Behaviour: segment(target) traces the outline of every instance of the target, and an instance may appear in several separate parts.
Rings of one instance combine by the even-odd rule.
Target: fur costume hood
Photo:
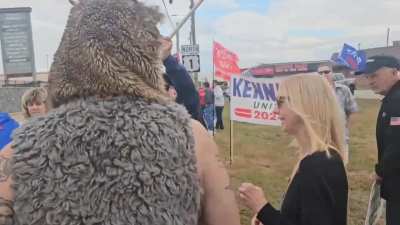
[[[159,40],[160,36],[157,26],[162,17],[157,8],[148,7],[135,0],[82,0],[75,2],[71,1],[74,5],[71,10],[63,36],[59,47],[55,54],[49,77],[49,91],[53,105],[57,106],[76,98],[92,96],[117,96],[121,95],[130,96],[139,96],[149,100],[162,101],[166,99],[162,74],[163,68],[159,53],[160,44]]]

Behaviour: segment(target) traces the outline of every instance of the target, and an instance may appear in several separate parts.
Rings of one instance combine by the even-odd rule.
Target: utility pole
[[[180,54],[180,45],[179,41],[180,43],[179,31],[177,31],[176,38],[176,50],[178,58]],[[177,25],[179,24],[177,23],[176,23]]]
[[[190,17],[191,19],[191,25],[190,40],[190,44],[193,45],[197,45],[196,41],[195,22],[195,12],[199,6],[203,3],[204,0],[198,0],[196,4],[194,0],[190,0],[190,11],[184,18],[181,23],[179,23],[172,33],[167,37],[171,38],[176,35],[179,30],[186,22]],[[192,78],[197,85],[198,79],[198,74],[196,73],[192,73]],[[169,1],[171,5],[171,3],[174,1]]]
[[[196,44],[196,38],[195,23],[195,13],[193,13],[193,15],[191,17],[191,44],[194,45]],[[194,0],[191,0],[190,8],[191,10],[194,6]]]
[[[196,39],[195,22],[195,13],[193,13],[193,15],[191,17],[191,45],[196,45]],[[193,76],[194,81],[197,85],[198,81],[198,76],[197,72],[195,72],[194,71]],[[189,0],[191,1],[190,5],[190,9],[192,9],[194,6],[194,0]]]
[[[388,28],[387,31],[387,47],[389,47],[389,40],[390,32],[390,28]]]
[[[50,69],[49,68],[49,56],[50,55],[46,54],[46,67],[47,73]]]

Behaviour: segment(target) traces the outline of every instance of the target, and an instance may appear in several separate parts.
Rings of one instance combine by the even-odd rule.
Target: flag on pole
[[[351,69],[356,71],[360,71],[363,70],[366,64],[367,57],[365,51],[357,51],[354,47],[350,45],[345,43],[339,55],[333,55],[336,56],[332,59],[340,65],[344,65]]]
[[[230,81],[230,77],[233,75],[241,73],[240,69],[238,65],[239,57],[233,52],[229,50],[219,43],[214,41],[213,46],[213,62],[215,70],[215,75],[227,81]]]

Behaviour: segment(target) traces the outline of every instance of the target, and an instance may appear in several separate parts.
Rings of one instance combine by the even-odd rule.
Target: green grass
[[[275,206],[279,206],[283,195],[288,185],[288,179],[292,171],[296,158],[296,149],[289,147],[292,139],[280,130],[280,127],[264,126],[235,122],[233,139],[234,141],[234,161],[232,166],[229,166],[230,127],[229,120],[229,107],[224,107],[224,120],[225,130],[216,133],[215,140],[220,148],[221,156],[226,160],[233,185],[237,187],[241,182],[251,182],[263,187],[269,201]],[[369,196],[369,189],[371,182],[369,178],[376,160],[376,151],[375,130],[376,118],[380,104],[378,100],[357,100],[361,111],[355,115],[351,128],[350,151],[350,160],[348,170],[348,174],[350,187],[349,194],[349,204],[348,225],[363,225]],[[241,203],[240,206],[242,224],[250,224],[251,214]]]

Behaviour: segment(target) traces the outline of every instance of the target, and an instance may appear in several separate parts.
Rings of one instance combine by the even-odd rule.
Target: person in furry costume
[[[199,123],[192,120],[186,110],[167,95],[162,76],[162,63],[160,57],[160,35],[156,26],[163,16],[155,9],[134,0],[83,0],[74,2],[61,43],[55,55],[49,77],[49,95],[53,109],[47,115],[33,119],[15,132],[13,143],[0,153],[0,203],[8,207],[7,220],[0,220],[0,224],[45,225],[108,225],[131,224],[145,225],[160,224],[168,225],[223,224],[239,225],[239,215],[233,192],[228,190],[229,180],[226,171],[217,160],[217,147]],[[10,213],[16,213],[11,218]]]

